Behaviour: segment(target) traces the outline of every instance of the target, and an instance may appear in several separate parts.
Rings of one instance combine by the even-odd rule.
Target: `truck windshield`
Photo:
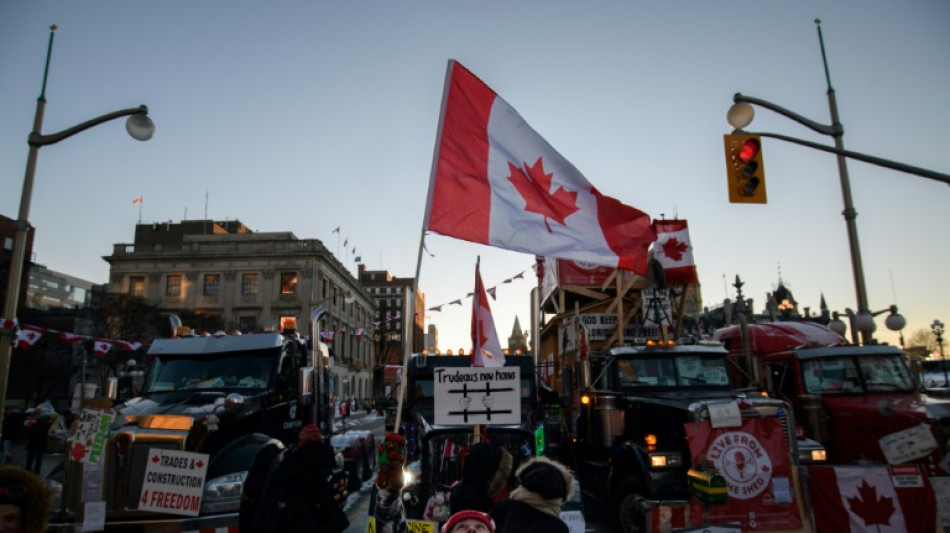
[[[814,394],[849,394],[872,392],[908,392],[914,389],[913,381],[900,355],[867,355],[853,358],[848,356],[823,358],[803,361],[802,367],[806,392]]]
[[[649,387],[690,387],[729,386],[725,356],[719,354],[695,355],[659,355],[655,357],[642,357],[621,359],[617,361],[620,386],[624,388]]]
[[[245,351],[241,352],[230,352],[216,356],[174,355],[155,356],[143,388],[145,393],[168,392],[183,390],[204,390],[239,389],[248,392],[263,390],[268,387],[275,362],[272,351]]]

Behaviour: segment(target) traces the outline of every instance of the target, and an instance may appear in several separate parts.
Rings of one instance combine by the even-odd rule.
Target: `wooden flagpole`
[[[431,213],[431,205],[438,161],[438,157],[444,122],[445,112],[451,80],[451,74],[456,61],[449,59],[447,66],[442,100],[430,174],[430,179],[425,210],[417,256],[417,264],[414,281],[409,296],[411,300],[406,303],[405,322],[414,325],[415,319],[415,295],[418,289],[424,245],[424,240]],[[402,382],[399,388],[396,416],[392,431],[398,434],[401,425],[402,411],[407,388],[406,384],[408,376],[407,371],[412,351],[412,336],[414,328],[410,325],[403,328],[408,332],[404,337],[404,353],[402,369]]]

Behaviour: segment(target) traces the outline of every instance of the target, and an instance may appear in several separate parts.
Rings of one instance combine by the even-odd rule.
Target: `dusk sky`
[[[802,306],[817,311],[822,294],[833,311],[857,307],[837,164],[834,155],[773,139],[763,139],[767,205],[729,204],[722,135],[732,131],[725,118],[735,92],[771,101],[822,124],[830,123],[825,72],[814,19],[821,18],[831,82],[836,92],[846,149],[950,174],[950,3],[940,0],[901,2],[874,0],[774,2],[706,1],[649,2],[487,1],[354,2],[209,0],[152,2],[107,0],[88,2],[36,0],[0,2],[0,214],[16,219],[37,96],[41,89],[50,25],[57,24],[47,87],[43,133],[53,133],[110,111],[146,104],[157,129],[151,142],[132,141],[118,120],[40,150],[29,220],[36,229],[34,260],[47,268],[104,284],[114,243],[133,243],[135,223],[194,219],[239,220],[256,232],[292,232],[300,239],[319,239],[355,272],[353,257],[402,277],[414,277],[447,61],[454,58],[487,83],[600,191],[655,217],[687,219],[705,305],[712,307],[736,295],[732,283],[738,274],[759,312],[781,278]],[[907,320],[906,336],[938,319],[950,323],[949,187],[944,183],[851,160],[848,164],[870,306],[876,312],[896,303]],[[516,315],[527,330],[534,257],[432,234],[426,237],[419,283],[428,307],[426,322],[438,326],[441,348],[468,348],[475,260],[479,259],[486,287],[498,286],[493,312],[503,345]],[[778,133],[831,146],[833,140],[761,107],[747,130]],[[880,315],[877,338],[897,344]],[[521,272],[525,279],[501,284]]]

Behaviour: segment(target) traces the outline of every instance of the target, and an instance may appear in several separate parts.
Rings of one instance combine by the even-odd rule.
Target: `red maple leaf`
[[[200,459],[196,464],[196,465],[199,469],[202,468],[203,464],[203,463]]]
[[[552,194],[550,191],[553,174],[545,174],[541,157],[530,167],[524,162],[524,171],[509,162],[510,175],[508,178],[512,183],[526,202],[525,210],[542,215],[547,229],[552,232],[548,219],[555,221],[563,226],[565,218],[580,209],[576,205],[577,192],[570,192],[559,186]]]
[[[668,257],[674,261],[681,261],[685,252],[688,248],[687,244],[678,240],[677,238],[673,237],[664,242],[662,245],[663,253]]]
[[[868,484],[867,480],[862,480],[862,484],[858,488],[858,496],[854,498],[846,498],[851,511],[863,519],[866,526],[875,525],[890,525],[890,518],[896,510],[892,498],[888,497],[878,497],[876,489]]]
[[[154,456],[153,456],[151,460],[154,463],[158,463],[159,461],[160,460],[158,455]]]
[[[73,455],[74,460],[79,461],[85,456],[87,450],[85,446],[81,443],[76,443],[73,447],[71,451],[72,457]]]

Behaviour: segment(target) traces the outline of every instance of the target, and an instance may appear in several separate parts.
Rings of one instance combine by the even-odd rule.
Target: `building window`
[[[296,272],[285,272],[281,274],[281,284],[280,286],[281,294],[294,294],[296,290],[297,282],[298,281]]]
[[[132,296],[141,297],[145,296],[145,276],[131,276],[129,279],[129,294]]]
[[[204,283],[203,294],[206,296],[218,296],[219,292],[220,282],[220,274],[206,274],[204,277]]]
[[[242,274],[242,280],[241,293],[246,295],[257,294],[258,292],[258,274]]]
[[[239,328],[241,332],[246,333],[252,332],[256,330],[257,324],[256,318],[253,316],[240,316],[239,319]]]
[[[169,297],[181,297],[182,279],[182,275],[168,275],[166,281],[166,290],[165,295]]]

